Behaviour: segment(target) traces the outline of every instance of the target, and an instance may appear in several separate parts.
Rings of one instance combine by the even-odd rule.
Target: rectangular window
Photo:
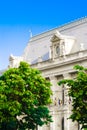
[[[64,95],[65,97],[64,92],[64,84],[62,87],[62,105],[64,105]]]
[[[62,130],[64,130],[64,116],[62,119],[61,125],[62,123]]]

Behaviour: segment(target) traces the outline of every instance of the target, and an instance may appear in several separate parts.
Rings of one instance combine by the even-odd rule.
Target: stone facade
[[[41,127],[41,129],[39,126],[38,130],[71,130],[76,129],[74,130],[79,130],[78,125],[75,121],[74,124],[72,121],[67,119],[71,113],[72,105],[72,100],[71,98],[67,96],[68,86],[65,85],[61,87],[57,85],[57,82],[61,80],[62,79],[71,78],[75,78],[75,74],[76,74],[75,70],[73,70],[73,66],[77,64],[87,67],[87,17],[80,19],[65,25],[51,30],[44,33],[40,34],[36,36],[31,37],[31,38],[27,46],[24,51],[24,54],[20,57],[10,56],[10,62],[9,66],[12,67],[17,67],[20,61],[24,61],[28,62],[31,66],[32,67],[34,67],[42,71],[42,75],[47,79],[51,81],[52,85],[53,96],[52,97],[53,102],[49,107],[51,113],[53,118],[53,122],[46,126]]]

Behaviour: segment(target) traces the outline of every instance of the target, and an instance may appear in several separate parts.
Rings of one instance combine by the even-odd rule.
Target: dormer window
[[[61,37],[59,33],[57,34],[58,33],[54,34],[52,38],[51,39],[52,44],[51,49],[51,55],[52,59],[59,57],[61,52],[61,45],[60,47],[61,41]]]
[[[51,39],[51,44],[52,42],[51,47],[51,59],[54,59],[52,60],[59,58],[59,59],[62,58],[64,59],[67,54],[69,54],[72,47],[74,43],[74,39],[72,37],[63,35],[61,34],[57,31],[56,32]]]

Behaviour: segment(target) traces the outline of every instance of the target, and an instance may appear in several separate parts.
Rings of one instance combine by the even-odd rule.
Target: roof
[[[50,54],[49,53],[50,47],[52,43],[51,44],[51,40],[53,36],[56,32],[57,31],[59,31],[61,34],[74,37],[76,38],[76,42],[77,46],[75,47],[79,47],[80,45],[78,44],[83,43],[85,44],[85,48],[87,48],[87,17],[83,17],[85,18],[78,19],[76,20],[63,25],[47,31],[32,37],[26,47],[24,51],[23,56],[24,60],[31,63],[31,64],[35,64],[36,63],[42,59],[42,61],[45,61],[49,59],[50,58]]]

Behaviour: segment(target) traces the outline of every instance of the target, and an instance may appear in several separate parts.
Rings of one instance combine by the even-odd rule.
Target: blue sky
[[[0,70],[3,69],[5,69],[8,65],[8,59],[10,54],[17,55],[15,56],[19,56],[23,53],[24,49],[28,43],[30,36],[30,32],[28,31],[32,30],[32,32],[33,36],[48,30],[59,26],[77,19],[82,17],[87,16],[87,0],[0,0]]]

